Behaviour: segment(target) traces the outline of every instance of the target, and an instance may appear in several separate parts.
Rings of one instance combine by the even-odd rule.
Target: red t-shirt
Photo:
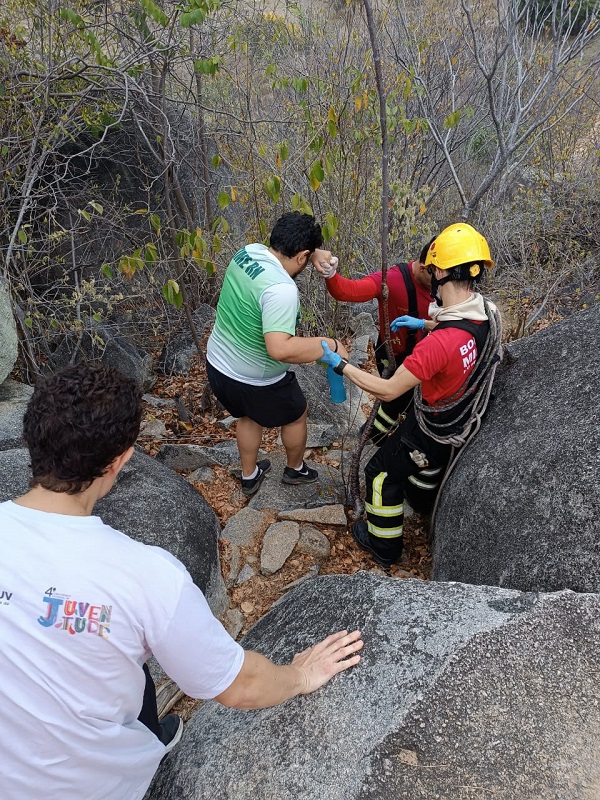
[[[444,401],[458,391],[467,379],[475,364],[477,357],[477,347],[475,339],[469,332],[456,328],[444,328],[432,332],[416,346],[412,354],[405,359],[403,366],[422,382],[422,397],[430,405],[443,405]]]
[[[385,338],[383,318],[383,303],[381,295],[382,273],[378,271],[358,280],[344,278],[337,273],[331,278],[326,281],[328,291],[336,300],[351,302],[364,302],[377,298],[379,309],[379,328],[381,339]],[[391,266],[387,272],[387,281],[389,292],[389,319],[390,323],[399,316],[408,314],[408,297],[403,276],[398,266]],[[431,299],[429,289],[416,282],[412,273],[412,262],[409,262],[409,271],[416,291],[418,318],[429,319],[428,310]],[[402,328],[396,333],[391,333],[392,348],[395,354],[401,354],[405,350],[408,333],[407,328]],[[423,339],[424,331],[417,331],[417,341]]]

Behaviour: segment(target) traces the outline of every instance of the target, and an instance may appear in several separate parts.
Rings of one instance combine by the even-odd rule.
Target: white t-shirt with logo
[[[7,502],[0,504],[0,773],[1,800],[135,800],[142,798],[164,753],[164,747],[151,731],[138,721],[145,682],[142,666],[152,652],[167,674],[192,698],[213,698],[230,686],[243,665],[243,651],[212,614],[203,595],[180,562],[161,548],[144,545],[104,524],[98,516],[78,517],[42,512]]]

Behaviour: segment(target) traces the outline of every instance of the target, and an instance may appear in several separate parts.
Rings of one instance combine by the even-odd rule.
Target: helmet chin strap
[[[443,304],[441,299],[438,295],[438,291],[439,287],[452,280],[452,276],[447,276],[439,280],[435,276],[435,274],[432,274],[431,279],[431,297],[440,308]]]

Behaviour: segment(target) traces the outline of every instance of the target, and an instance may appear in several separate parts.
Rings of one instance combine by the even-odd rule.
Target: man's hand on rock
[[[350,633],[345,630],[333,634],[317,644],[295,655],[291,664],[299,668],[304,678],[304,687],[301,693],[308,694],[315,691],[326,683],[335,675],[355,665],[360,661],[360,656],[356,654],[363,646],[360,631],[356,630]]]

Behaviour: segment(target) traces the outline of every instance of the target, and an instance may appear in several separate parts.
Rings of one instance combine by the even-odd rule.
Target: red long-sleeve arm
[[[340,301],[355,302],[365,302],[378,297],[380,289],[376,281],[372,280],[370,276],[355,280],[344,278],[337,273],[331,278],[326,280],[327,289],[331,296]]]

